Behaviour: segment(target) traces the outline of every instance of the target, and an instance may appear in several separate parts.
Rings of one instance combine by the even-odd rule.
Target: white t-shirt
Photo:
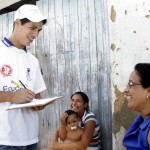
[[[23,88],[25,88],[19,83],[19,79],[20,80],[24,83],[27,88],[31,90],[36,94],[46,89],[44,81],[42,76],[41,73],[38,61],[30,52],[27,52],[23,50],[17,49],[16,47],[12,46],[6,38],[5,38],[4,42],[0,41],[0,91],[7,91],[14,92]],[[2,102],[4,103],[0,103],[0,145],[1,145],[24,146],[36,143],[38,142],[38,115],[36,111],[33,111],[29,108],[18,109],[8,110],[6,112],[6,108],[10,105],[10,102]]]

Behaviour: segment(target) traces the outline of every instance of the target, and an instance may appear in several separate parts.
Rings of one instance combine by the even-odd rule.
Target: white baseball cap
[[[23,5],[17,10],[15,14],[14,21],[17,19],[21,19],[26,18],[31,21],[34,22],[40,22],[44,20],[47,20],[47,18],[42,15],[38,7],[34,5],[30,4],[27,4]]]

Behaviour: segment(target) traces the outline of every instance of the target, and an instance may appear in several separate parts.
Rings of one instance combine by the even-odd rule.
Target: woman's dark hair
[[[85,104],[86,102],[87,104],[87,108],[86,106],[85,110],[89,111],[89,100],[88,96],[84,93],[79,91],[80,92],[76,92],[71,96],[71,100],[73,96],[77,94],[81,96]]]
[[[67,124],[67,122],[68,117],[69,116],[75,114],[78,119],[78,115],[77,112],[76,112],[72,110],[67,110],[64,112],[68,115],[66,118],[65,120]]]
[[[140,78],[140,82],[143,87],[144,88],[146,88],[150,87],[150,63],[140,63],[136,64],[134,69],[137,71],[138,75]]]

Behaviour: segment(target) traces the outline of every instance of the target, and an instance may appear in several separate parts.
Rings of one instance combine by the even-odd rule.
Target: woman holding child
[[[83,134],[80,141],[79,141],[72,143],[59,143],[58,140],[59,135],[56,133],[55,139],[54,142],[48,147],[55,149],[55,150],[60,149],[65,149],[72,150],[70,149],[83,150],[100,150],[100,128],[98,124],[98,122],[95,116],[92,112],[89,111],[89,99],[87,95],[85,93],[81,92],[76,92],[71,96],[71,100],[70,105],[72,110],[73,110],[78,113],[79,119],[79,126],[84,129]],[[65,122],[67,115],[65,112],[61,117],[61,124],[60,126],[61,132],[66,132],[66,127]]]

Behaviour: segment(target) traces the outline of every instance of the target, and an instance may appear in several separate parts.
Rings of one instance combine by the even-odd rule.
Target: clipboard
[[[54,102],[54,101],[59,99],[63,97],[64,96],[60,96],[56,97],[42,99],[33,99],[31,102],[27,103],[15,104],[17,103],[13,103],[5,110],[9,110],[21,108],[25,108],[39,106],[50,104]]]

